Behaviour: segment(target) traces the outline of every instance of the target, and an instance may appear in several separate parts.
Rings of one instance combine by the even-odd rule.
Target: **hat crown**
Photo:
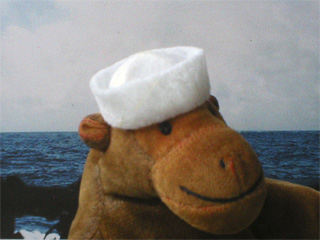
[[[116,70],[111,79],[109,85],[110,88],[118,87],[128,82],[133,81],[154,75],[158,74],[168,69],[174,65],[178,59],[167,56],[158,52],[148,51],[138,53],[129,57],[127,61],[121,66]]]

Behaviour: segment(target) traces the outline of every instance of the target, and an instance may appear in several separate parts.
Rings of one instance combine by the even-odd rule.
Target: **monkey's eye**
[[[162,134],[167,135],[169,135],[171,133],[172,129],[171,125],[169,121],[164,121],[166,122],[163,122],[159,124],[159,128]]]

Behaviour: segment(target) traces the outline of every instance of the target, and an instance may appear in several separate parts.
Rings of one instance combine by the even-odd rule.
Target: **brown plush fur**
[[[219,106],[215,98],[211,97],[209,101],[198,108],[169,120],[172,130],[169,135],[164,135],[157,124],[136,130],[124,130],[113,128],[104,122],[100,114],[91,115],[84,119],[79,128],[80,136],[91,149],[86,163],[81,185],[78,211],[71,228],[69,238],[74,239],[107,239],[126,238],[151,239],[160,238],[164,239],[183,238],[197,239],[202,238],[295,238],[317,238],[319,234],[319,192],[305,187],[268,179],[264,181],[262,169],[255,153],[241,135],[228,127],[218,110]]]
[[[279,239],[283,238],[296,239],[319,239],[319,192],[310,188],[287,182],[270,179],[266,179],[268,193],[266,199],[264,206],[257,220],[252,224],[251,229],[257,238],[272,239]]]

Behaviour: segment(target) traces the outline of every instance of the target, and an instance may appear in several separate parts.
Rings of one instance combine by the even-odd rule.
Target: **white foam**
[[[46,234],[39,232],[41,231],[36,230],[31,232],[23,229],[21,229],[20,231],[21,235],[25,238],[23,239],[42,240],[43,240],[45,235]],[[60,239],[60,235],[56,233],[51,233],[46,236],[45,240],[58,240]]]

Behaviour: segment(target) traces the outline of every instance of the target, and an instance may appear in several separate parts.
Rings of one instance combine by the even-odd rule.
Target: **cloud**
[[[212,85],[211,92],[218,97],[222,112],[230,126],[239,130],[251,130],[318,129],[319,103],[319,76],[318,19],[319,15],[317,2],[251,2],[181,1],[56,1],[51,3],[50,21],[45,21],[41,10],[35,11],[36,6],[29,6],[30,11],[24,13],[17,10],[20,5],[16,2],[16,7],[5,7],[14,18],[7,17],[7,22],[1,36],[1,131],[74,131],[83,116],[99,111],[88,86],[89,80],[95,72],[138,51],[178,45],[191,45],[205,48],[208,69]],[[23,22],[15,19],[29,19]]]
[[[19,25],[31,30],[35,28],[40,25],[47,24],[56,21],[67,14],[66,8],[60,8],[52,1],[15,1],[1,0],[1,31],[5,30],[7,26],[14,25]]]

